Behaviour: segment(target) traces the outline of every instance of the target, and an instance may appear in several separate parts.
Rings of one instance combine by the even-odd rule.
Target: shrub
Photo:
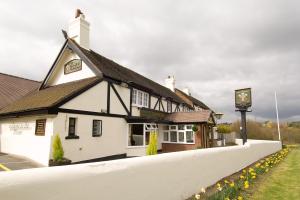
[[[233,132],[232,131],[230,126],[229,125],[225,125],[221,124],[220,126],[219,124],[217,128],[218,132],[218,133],[222,133],[225,134]]]
[[[156,155],[157,153],[157,136],[156,131],[155,133],[154,131],[150,133],[150,139],[149,144],[147,148],[147,155]]]
[[[58,161],[62,160],[64,155],[64,151],[62,146],[60,138],[58,134],[56,134],[54,138],[52,146],[53,148],[53,159],[54,161]]]
[[[197,132],[198,130],[198,126],[197,125],[193,125],[192,130],[194,131],[192,132]]]

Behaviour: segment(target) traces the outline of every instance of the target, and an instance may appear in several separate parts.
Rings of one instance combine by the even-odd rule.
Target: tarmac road
[[[42,167],[42,166],[35,162],[26,158],[18,156],[8,154],[0,153],[0,173],[6,171],[18,170],[23,169],[33,168]]]

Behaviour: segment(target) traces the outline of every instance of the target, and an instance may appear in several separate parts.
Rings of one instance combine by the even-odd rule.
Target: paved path
[[[296,200],[300,199],[300,146],[296,149],[292,150],[284,161],[273,169],[274,170],[270,175],[270,176],[263,180],[251,199],[258,200]]]
[[[33,161],[30,160],[22,157],[10,155],[2,153],[0,153],[0,173],[3,171],[7,171],[24,169],[41,167],[41,166]]]

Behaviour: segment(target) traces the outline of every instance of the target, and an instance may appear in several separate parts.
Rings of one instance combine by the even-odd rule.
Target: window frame
[[[79,137],[80,136],[76,135],[77,129],[76,125],[78,120],[76,117],[69,117],[68,120],[68,135],[64,138],[67,139],[79,139]],[[71,119],[74,120],[74,135],[73,132],[71,135],[70,133],[70,129],[71,125],[70,122],[71,124]]]
[[[179,124],[175,125],[169,125],[169,129],[167,130],[164,129],[162,130],[163,134],[163,143],[180,144],[195,144],[195,133],[194,133],[191,128],[193,126],[189,124]],[[187,134],[188,132],[192,132],[192,136],[193,142],[188,142],[187,139]],[[171,132],[176,132],[176,143],[175,141],[171,141]],[[182,134],[183,132],[183,140],[180,141],[179,138],[180,134]],[[165,134],[168,134],[168,140],[165,139]],[[179,129],[179,126],[184,126],[184,128],[183,129]]]
[[[132,101],[132,105],[134,106],[141,107],[149,107],[149,93],[136,89],[133,89]]]
[[[102,120],[97,119],[93,119],[92,124],[92,137],[101,137],[102,135],[102,124],[103,124]],[[99,122],[99,133],[95,134],[94,131],[95,122]]]

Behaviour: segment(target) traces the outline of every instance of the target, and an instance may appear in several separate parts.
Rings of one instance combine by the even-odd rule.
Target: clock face
[[[251,106],[252,104],[251,92],[251,88],[248,88],[244,89],[240,89],[235,91],[235,104],[237,108],[247,108]]]

